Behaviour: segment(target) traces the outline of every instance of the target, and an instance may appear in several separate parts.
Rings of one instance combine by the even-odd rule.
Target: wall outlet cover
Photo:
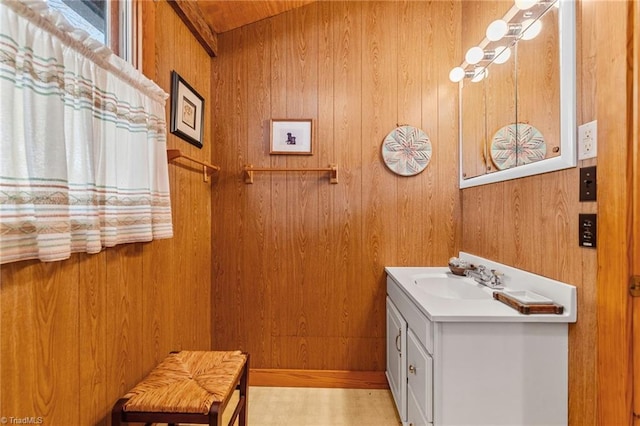
[[[597,155],[597,120],[596,120],[583,124],[578,127],[578,160],[583,160],[596,157]]]
[[[597,214],[579,214],[579,246],[583,247],[592,248],[597,248]]]

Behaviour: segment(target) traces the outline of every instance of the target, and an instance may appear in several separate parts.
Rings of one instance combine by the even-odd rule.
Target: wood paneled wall
[[[629,424],[630,379],[629,342],[630,329],[626,317],[628,305],[626,241],[631,241],[626,228],[628,212],[624,195],[627,191],[626,158],[631,142],[626,139],[628,101],[626,56],[627,40],[630,33],[626,16],[630,2],[602,2],[585,0],[577,3],[578,31],[577,78],[578,94],[578,124],[598,119],[598,159],[579,161],[578,167],[598,164],[598,203],[583,203],[579,202],[579,168],[462,190],[463,221],[462,250],[572,284],[578,287],[578,322],[570,326],[569,421],[571,425],[590,425]],[[597,250],[578,247],[578,214],[599,212],[599,246]]]
[[[97,255],[73,255],[69,260],[53,263],[25,262],[3,265],[0,272],[0,416],[10,417],[41,416],[45,425],[82,425],[109,424],[107,417],[114,402],[173,349],[210,349],[211,336],[210,313],[211,252],[209,235],[211,219],[210,184],[202,183],[202,171],[169,164],[174,228],[174,238],[142,244],[129,244],[108,249]],[[142,2],[144,7],[146,74],[170,92],[170,70],[175,69],[209,101],[211,61],[166,2]],[[210,120],[208,115],[205,124],[205,148],[201,151],[170,134],[168,147],[184,149],[191,155],[209,159],[211,151]]]
[[[213,190],[212,205],[214,220],[212,226],[213,263],[212,342],[214,348],[240,348],[251,352],[253,368],[274,368],[383,371],[385,367],[385,265],[443,265],[459,250],[460,202],[457,181],[457,87],[447,81],[451,65],[459,62],[460,3],[456,2],[318,2],[219,36],[219,55],[212,60],[213,120],[213,160],[223,167]],[[431,138],[434,153],[427,169],[415,177],[399,177],[388,170],[381,159],[381,145],[386,135],[401,122],[423,128]],[[269,155],[269,118],[312,118],[315,125],[314,156]],[[339,183],[331,186],[325,173],[255,173],[253,185],[243,183],[241,169],[246,164],[263,167],[325,167],[331,162],[339,165]]]

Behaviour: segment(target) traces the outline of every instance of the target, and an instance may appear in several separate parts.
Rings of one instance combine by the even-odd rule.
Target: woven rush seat
[[[216,425],[221,425],[223,412],[235,390],[239,388],[239,399],[229,424],[233,424],[240,415],[240,425],[246,425],[249,354],[238,351],[181,351],[169,355],[140,382],[115,404],[112,413],[112,425],[119,425],[123,422],[139,422],[194,423]]]

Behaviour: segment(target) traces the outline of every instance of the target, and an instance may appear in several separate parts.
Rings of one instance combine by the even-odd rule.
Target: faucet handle
[[[504,274],[501,272],[494,269],[492,269],[491,272],[491,281],[490,279],[491,284],[495,287],[502,287],[504,286],[503,281]]]

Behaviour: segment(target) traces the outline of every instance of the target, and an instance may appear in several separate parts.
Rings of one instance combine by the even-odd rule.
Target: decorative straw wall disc
[[[432,148],[429,138],[422,130],[413,126],[403,125],[390,132],[386,137],[382,145],[382,156],[385,163],[390,170],[399,175],[406,176],[413,176],[423,171],[427,166],[431,158]]]

